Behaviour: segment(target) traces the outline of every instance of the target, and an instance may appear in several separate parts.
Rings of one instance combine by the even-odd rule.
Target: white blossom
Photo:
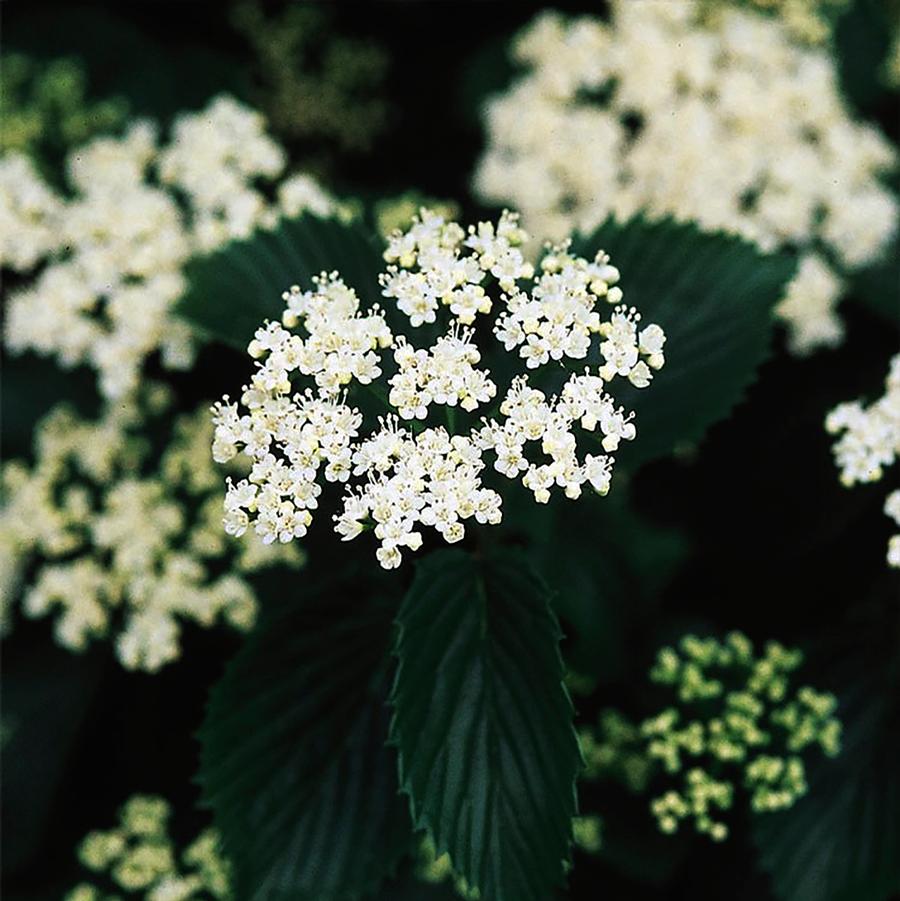
[[[285,153],[266,133],[262,115],[225,96],[214,99],[205,110],[177,117],[169,143],[161,144],[155,126],[145,121],[135,121],[122,137],[100,137],[70,152],[66,168],[73,196],[67,199],[46,187],[25,157],[13,154],[0,158],[0,265],[19,271],[38,270],[35,278],[11,294],[6,312],[5,345],[13,353],[31,350],[56,357],[63,367],[87,364],[98,370],[100,392],[107,398],[123,398],[136,390],[144,360],[158,350],[164,368],[188,369],[194,360],[194,344],[187,325],[173,316],[173,306],[186,288],[181,269],[190,257],[214,250],[233,238],[247,238],[254,229],[273,226],[282,214],[293,216],[307,210],[326,217],[341,210],[310,176],[298,173],[280,183],[278,204],[272,204],[258,188],[282,174]]]
[[[402,335],[397,338],[394,357],[399,369],[388,381],[391,387],[389,401],[404,419],[425,419],[430,403],[459,407],[467,411],[471,411],[488,402],[496,393],[496,386],[486,371],[475,368],[482,356],[472,340],[473,330],[454,325],[448,334],[440,338],[430,350],[414,350]]]
[[[818,347],[838,345],[843,340],[843,324],[836,312],[836,306],[843,292],[842,281],[817,253],[807,253],[801,259],[796,275],[788,285],[785,297],[776,308],[776,313],[784,319],[791,335],[791,346],[797,354],[806,353]]]
[[[495,333],[508,351],[517,347],[528,368],[536,368],[551,359],[559,361],[563,358],[582,359],[587,355],[592,336],[601,331],[600,313],[594,309],[598,298],[614,303],[623,297],[621,289],[612,286],[620,279],[618,271],[608,264],[608,256],[600,251],[592,263],[568,254],[568,243],[550,250],[541,263],[541,272],[529,294],[519,291],[503,296],[505,308],[497,317]]]
[[[58,225],[63,207],[63,200],[43,182],[30,159],[21,153],[11,153],[0,159],[0,265],[21,272],[29,270],[42,259],[58,250],[63,240]]]
[[[488,145],[475,177],[474,188],[484,199],[515,204],[529,230],[556,240],[577,230],[587,233],[612,214],[625,219],[642,210],[655,219],[668,215],[743,236],[768,251],[785,245],[800,248],[804,260],[778,311],[788,326],[791,349],[799,354],[841,341],[844,328],[835,310],[843,291],[844,271],[873,263],[883,254],[898,226],[898,201],[879,179],[897,164],[896,152],[875,127],[855,121],[842,99],[835,66],[828,49],[796,45],[784,21],[727,6],[708,16],[709,3],[691,0],[613,0],[611,23],[587,16],[568,20],[555,13],[543,13],[514,41],[513,54],[527,69],[523,77],[486,105]]]
[[[526,261],[519,247],[526,236],[518,226],[518,216],[505,211],[497,224],[483,222],[469,230],[468,238],[458,223],[446,223],[441,215],[423,212],[406,232],[397,231],[390,235],[384,257],[390,265],[380,279],[385,297],[394,298],[399,309],[408,316],[413,327],[435,322],[440,305],[447,306],[461,324],[472,325],[477,315],[491,313],[492,303],[482,284],[487,274],[492,275],[506,292],[514,290],[517,280],[531,278],[534,267]]]
[[[304,340],[289,333],[276,324],[269,325],[267,338],[263,329],[257,330],[255,342],[250,345],[250,355],[268,354],[261,370],[265,379],[274,384],[284,381],[291,372],[297,370],[304,375],[313,375],[320,389],[330,392],[340,389],[354,379],[367,385],[381,374],[378,351],[391,345],[392,335],[377,305],[364,314],[355,291],[343,282],[336,273],[323,273],[313,279],[316,290],[303,293],[296,285],[282,295],[288,306],[282,317],[285,326],[293,328],[301,324],[309,336]]]

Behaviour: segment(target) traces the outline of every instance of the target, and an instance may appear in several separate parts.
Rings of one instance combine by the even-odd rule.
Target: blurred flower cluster
[[[805,43],[816,44],[825,43],[831,36],[834,21],[850,6],[850,0],[701,0],[705,5],[704,11],[707,16],[714,17],[729,6],[738,5],[757,11],[767,13],[779,18],[790,35],[797,40]]]
[[[481,197],[512,204],[521,211],[526,227],[543,237],[559,238],[578,229],[589,230],[612,214],[624,219],[642,210],[654,218],[669,215],[744,236],[767,250],[789,245],[803,253],[800,268],[777,312],[787,322],[792,350],[800,354],[842,341],[843,326],[834,308],[844,292],[844,274],[878,260],[897,229],[899,203],[879,179],[896,165],[896,152],[876,127],[855,121],[841,98],[833,59],[828,50],[797,45],[783,21],[726,5],[705,18],[702,3],[616,0],[610,24],[587,16],[569,21],[554,12],[541,15],[514,43],[514,57],[528,69],[525,75],[487,105],[488,147],[474,180]]]
[[[58,643],[74,651],[83,650],[92,639],[115,635],[115,652],[124,667],[153,672],[180,656],[181,622],[192,621],[207,627],[220,619],[243,631],[253,624],[258,603],[245,574],[274,563],[299,564],[303,560],[298,548],[240,544],[228,540],[221,532],[219,480],[208,451],[212,432],[205,409],[173,419],[159,458],[150,435],[166,422],[171,396],[165,386],[149,384],[133,399],[110,406],[98,421],[82,421],[71,408],[57,407],[38,425],[35,440],[36,461],[32,467],[15,461],[4,464],[2,475],[5,503],[0,515],[0,590],[6,620],[15,597],[21,594],[23,611],[32,618],[56,613],[55,632]]]
[[[247,236],[257,227],[272,227],[282,215],[295,215],[307,208],[323,216],[335,211],[334,201],[310,176],[300,173],[278,182],[276,200],[269,199],[273,183],[282,176],[286,161],[282,148],[266,134],[263,116],[223,95],[199,112],[177,117],[169,142],[160,145],[157,128],[149,121],[134,121],[121,137],[99,137],[69,153],[66,170],[72,195],[59,194],[44,182],[30,160],[19,152],[0,157],[0,265],[26,277],[9,299],[5,327],[5,344],[12,353],[30,350],[55,357],[64,368],[84,363],[98,370],[100,390],[108,398],[124,397],[138,386],[143,360],[158,351],[164,368],[189,369],[194,357],[194,343],[187,325],[172,316],[172,307],[185,288],[182,267],[192,256],[211,251],[230,240]]]
[[[83,866],[96,876],[91,882],[82,882],[66,895],[66,901],[108,901],[124,892],[131,898],[142,898],[146,901],[208,901],[231,898],[229,865],[218,854],[216,833],[211,830],[204,831],[180,853],[169,833],[170,805],[161,797],[135,795],[121,808],[118,826],[110,830],[90,832],[79,847],[79,857]]]
[[[327,27],[329,14],[324,6],[291,4],[278,15],[268,16],[261,3],[245,0],[232,8],[231,19],[236,29],[244,35],[254,50],[258,72],[258,101],[277,133],[287,140],[322,141],[342,151],[365,152],[387,125],[387,104],[381,91],[387,67],[387,58],[382,50],[370,42],[333,34]]]

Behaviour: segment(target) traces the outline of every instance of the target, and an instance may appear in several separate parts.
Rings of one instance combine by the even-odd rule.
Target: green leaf
[[[387,747],[386,667],[392,609],[374,596],[365,579],[342,579],[286,600],[266,616],[214,690],[201,735],[202,750],[200,782],[222,838],[223,849],[235,867],[235,896],[252,901],[279,899],[348,900],[374,890],[408,850],[412,836],[407,807],[398,792],[395,751]]]
[[[440,550],[422,560],[399,613],[396,652],[399,662],[392,698],[394,710],[391,733],[400,754],[401,784],[410,797],[415,825],[431,832],[438,854],[449,853],[455,871],[480,890],[483,901],[545,901],[561,878],[568,851],[580,757],[572,722],[573,710],[562,683],[563,670],[558,648],[559,628],[547,602],[547,591],[521,555],[505,552],[479,559],[459,550]]]
[[[848,704],[846,696],[838,712],[845,720],[841,755],[836,760],[818,759],[808,769],[809,794],[788,811],[758,816],[754,825],[754,838],[760,853],[761,866],[770,873],[776,895],[785,901],[885,901],[900,889],[900,767],[900,708],[896,700],[896,686],[888,690],[867,680],[864,685],[857,684]]]
[[[400,875],[384,885],[379,893],[374,897],[372,901],[460,901],[461,897],[455,890],[452,880],[449,878],[439,883],[426,882],[411,871]]]
[[[186,268],[187,288],[176,310],[201,335],[244,350],[264,319],[279,320],[285,306],[281,294],[293,284],[308,286],[309,279],[323,271],[339,271],[347,284],[354,288],[365,306],[380,300],[378,277],[383,262],[376,241],[366,228],[356,222],[346,223],[305,214],[295,219],[283,219],[274,230],[259,230],[246,240],[232,242],[210,255],[192,260]]]
[[[616,385],[615,397],[628,409],[636,410],[637,439],[619,450],[616,461],[631,466],[671,453],[680,445],[699,440],[711,425],[727,417],[741,398],[770,352],[773,328],[772,309],[781,298],[797,264],[790,254],[765,255],[742,239],[720,233],[704,233],[694,225],[668,219],[650,222],[640,216],[622,224],[610,218],[589,236],[580,236],[573,244],[574,251],[591,258],[599,248],[610,254],[612,264],[620,270],[625,302],[638,308],[645,323],[656,322],[666,330],[666,364],[647,389]]]

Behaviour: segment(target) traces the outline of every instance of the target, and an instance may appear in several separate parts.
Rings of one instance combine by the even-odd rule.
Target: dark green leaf
[[[480,890],[484,901],[544,901],[562,877],[575,807],[574,783],[580,759],[572,721],[572,706],[562,684],[563,670],[558,648],[559,629],[547,602],[547,591],[522,556],[506,552],[479,559],[459,550],[440,550],[420,563],[399,615],[398,668],[393,694],[392,738],[400,752],[401,784],[409,795],[416,825],[432,833],[438,853],[449,852],[455,871]]]
[[[308,289],[311,277],[323,271],[339,271],[347,284],[355,289],[365,305],[379,301],[378,275],[382,267],[382,259],[375,240],[362,225],[304,215],[298,218],[282,220],[274,230],[259,230],[247,240],[232,242],[213,254],[193,260],[186,267],[187,289],[178,306],[178,312],[202,335],[244,350],[264,319],[279,320],[285,306],[281,294],[294,283]]]
[[[235,896],[252,901],[279,899],[352,899],[375,889],[408,849],[412,833],[406,805],[398,793],[395,752],[388,747],[385,672],[392,612],[358,579],[327,584],[283,603],[265,617],[215,689],[201,734],[202,750],[200,781],[222,837],[224,851],[235,867]]]
[[[455,890],[452,878],[448,877],[439,883],[424,881],[422,877],[416,875],[414,866],[408,864],[399,871],[398,875],[384,884],[378,894],[374,896],[373,901],[460,901],[461,897]]]
[[[637,439],[619,450],[618,459],[629,466],[671,453],[678,445],[699,440],[712,424],[727,417],[756,376],[756,370],[770,352],[773,327],[772,313],[795,269],[795,258],[786,254],[765,255],[741,239],[719,233],[704,233],[693,225],[667,219],[653,223],[639,217],[622,224],[610,219],[588,236],[578,237],[573,249],[588,257],[603,248],[620,271],[625,302],[638,308],[645,323],[656,322],[666,330],[666,365],[646,390],[616,385],[616,399],[636,412]]]

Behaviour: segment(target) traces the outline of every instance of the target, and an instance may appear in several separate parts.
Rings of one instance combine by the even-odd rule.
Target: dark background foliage
[[[644,676],[656,647],[687,630],[743,629],[755,640],[775,638],[809,652],[808,681],[840,693],[861,673],[896,706],[896,659],[900,633],[900,591],[883,558],[891,525],[880,509],[890,484],[841,488],[822,424],[825,413],[841,400],[881,394],[888,359],[898,348],[895,277],[888,273],[879,290],[892,292],[893,320],[851,297],[842,307],[848,338],[842,347],[801,361],[786,355],[780,334],[774,354],[733,415],[676,458],[649,464],[633,478],[635,508],[662,535],[673,529],[686,554],[671,579],[669,543],[652,544],[633,565],[629,582],[598,602],[601,638],[592,654],[598,687],[592,698],[574,698],[585,721],[610,703],[639,715],[644,712]],[[134,792],[159,793],[175,802],[175,835],[188,838],[208,819],[194,808],[199,747],[194,737],[212,685],[240,642],[230,634],[187,627],[183,659],[154,676],[124,673],[103,645],[77,657],[53,645],[49,621],[19,621],[3,652],[4,710],[15,732],[3,758],[3,893],[11,901],[57,898],[76,879],[75,846],[88,830],[112,825],[117,807]],[[466,190],[481,144],[477,100],[510,76],[502,45],[544,4],[400,2],[328,5],[335,31],[376,42],[390,57],[384,90],[390,104],[386,129],[366,155],[338,150],[328,159],[333,189],[372,198],[413,188],[461,202],[466,220],[478,213]],[[6,4],[4,46],[41,56],[76,55],[85,59],[92,95],[125,94],[134,112],[166,118],[225,89],[250,100],[255,87],[252,48],[230,27],[225,4],[173,2],[75,5],[62,1]],[[639,800],[589,786],[580,796],[583,808],[601,813],[606,823],[633,823],[628,842],[600,858],[577,855],[568,898],[767,899],[773,897],[770,878],[761,869],[749,822],[739,821],[723,846],[657,836]],[[876,85],[873,62],[885,49],[878,0],[862,0],[838,32],[846,91],[860,113],[876,119],[896,141],[900,127],[896,98]],[[32,423],[63,393],[91,406],[91,379],[62,378],[47,364],[27,358],[6,363],[2,394],[5,457],[27,454]],[[174,379],[185,408],[223,392],[217,372],[242,363],[226,349],[206,349],[194,373]],[[600,557],[613,541],[599,519],[577,550]],[[310,555],[325,567],[345,560],[348,546],[326,541]],[[408,896],[390,888],[383,897],[438,897],[440,892],[424,887]],[[556,3],[569,11],[595,12],[597,3]],[[563,611],[563,632],[576,632]],[[300,159],[310,147],[291,146]]]

